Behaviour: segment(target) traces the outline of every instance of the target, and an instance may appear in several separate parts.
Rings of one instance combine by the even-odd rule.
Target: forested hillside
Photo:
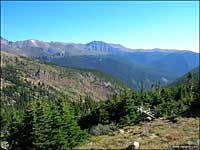
[[[200,75],[199,69],[200,67],[199,66],[193,69],[188,73],[185,74],[172,82],[169,86],[176,86],[180,85],[187,84],[188,80],[188,79],[192,78],[190,79],[194,81],[193,82],[200,80],[199,79],[199,73]]]
[[[58,149],[63,149],[72,148],[86,142],[93,136],[108,134],[110,134],[126,126],[134,126],[143,122],[145,123],[146,117],[138,111],[138,108],[142,107],[149,110],[153,113],[155,118],[164,118],[176,123],[177,117],[199,117],[200,97],[199,93],[200,89],[199,80],[193,80],[193,75],[188,75],[187,83],[181,86],[163,87],[160,86],[159,82],[155,83],[150,90],[145,91],[145,82],[141,80],[141,87],[139,91],[127,89],[123,91],[116,92],[114,96],[109,96],[106,101],[96,101],[95,97],[87,96],[81,96],[77,99],[71,96],[66,92],[60,92],[59,88],[55,89],[56,84],[53,82],[55,77],[59,82],[59,78],[58,74],[53,75],[49,75],[49,80],[45,82],[44,75],[40,75],[44,70],[52,72],[61,69],[65,70],[65,68],[34,61],[30,59],[10,54],[3,53],[2,58],[2,70],[1,75],[2,79],[1,98],[2,109],[1,118],[1,143],[3,143],[1,147],[12,149],[47,149],[51,148]],[[67,69],[67,71],[74,71],[73,76],[77,70],[71,69]],[[85,73],[87,72],[79,69],[78,73]],[[14,65],[13,61],[17,64],[18,68]],[[85,77],[81,79],[87,79],[87,76]],[[26,68],[27,70],[19,71]],[[108,90],[103,92],[105,93],[109,91]],[[197,140],[195,135],[194,138]]]
[[[60,67],[49,63],[45,63],[38,61],[34,60],[30,58],[9,53],[1,52],[1,86],[0,90],[1,94],[1,114],[0,118],[1,122],[1,133],[3,136],[7,134],[8,128],[15,119],[18,121],[23,118],[23,115],[26,108],[32,100],[37,101],[43,100],[50,101],[58,101],[60,95],[64,95],[65,101],[70,102],[75,102],[96,103],[92,101],[103,101],[107,99],[107,97],[113,95],[122,91],[126,86],[125,84],[109,75],[93,70],[78,69],[72,68]]]

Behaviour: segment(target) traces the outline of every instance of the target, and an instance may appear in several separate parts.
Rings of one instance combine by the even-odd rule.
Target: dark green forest
[[[199,95],[200,87],[199,81],[193,79],[193,73],[188,73],[186,84],[182,84],[166,87],[161,87],[159,83],[155,83],[148,92],[145,89],[145,82],[141,80],[141,86],[140,90],[133,90],[127,89],[120,93],[110,97],[105,101],[97,102],[89,96],[83,97],[81,95],[78,101],[73,101],[69,100],[67,95],[61,92],[55,91],[54,93],[46,87],[39,84],[37,85],[33,85],[20,79],[20,74],[11,66],[7,66],[6,70],[1,70],[1,77],[2,77],[14,85],[1,88],[1,114],[0,118],[1,124],[1,141],[7,141],[9,144],[9,149],[63,149],[72,148],[86,141],[93,135],[107,134],[124,126],[137,124],[145,120],[143,116],[137,111],[138,107],[143,107],[152,111],[156,117],[164,117],[170,119],[174,119],[179,116],[184,117],[200,117],[200,93]]]

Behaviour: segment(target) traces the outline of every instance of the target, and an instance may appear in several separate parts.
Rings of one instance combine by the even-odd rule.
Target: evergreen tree
[[[141,83],[141,95],[144,96],[144,80],[142,80]]]
[[[193,76],[191,72],[189,72],[187,76],[188,83],[189,82],[193,79]]]
[[[86,131],[82,131],[77,124],[76,120],[70,106],[66,101],[61,103],[61,107],[58,107],[57,103],[52,101],[42,100],[32,101],[30,107],[26,110],[22,124],[12,124],[16,128],[11,127],[9,131],[10,131],[10,135],[8,139],[12,149],[18,148],[19,149],[64,149],[71,148],[84,141],[87,137]]]

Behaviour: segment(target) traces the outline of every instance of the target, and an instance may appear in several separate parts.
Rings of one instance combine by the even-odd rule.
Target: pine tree
[[[61,99],[60,101],[60,105],[58,106],[57,102],[53,101],[43,100],[32,101],[24,114],[24,118],[22,123],[14,124],[13,122],[13,127],[10,127],[10,135],[8,139],[12,149],[18,148],[19,149],[64,149],[71,148],[84,141],[87,137],[86,131],[82,131],[78,125],[75,117],[70,105],[65,101]]]
[[[187,76],[188,83],[189,82],[193,79],[193,76],[191,72],[189,72]]]
[[[142,80],[141,83],[141,95],[144,96],[144,80]]]
[[[19,114],[16,113],[18,112],[13,112],[12,118],[12,123],[8,126],[9,136],[8,135],[7,140],[9,143],[9,149],[34,149],[34,146],[32,142],[33,141],[32,132],[32,119],[31,109],[33,108],[27,107],[26,112],[25,112],[23,120],[19,119]]]

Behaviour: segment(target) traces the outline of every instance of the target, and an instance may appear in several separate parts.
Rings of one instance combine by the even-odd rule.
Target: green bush
[[[105,135],[117,130],[118,129],[116,125],[113,123],[106,125],[99,124],[95,126],[92,127],[89,131],[90,134],[93,135],[97,136],[98,135]]]

